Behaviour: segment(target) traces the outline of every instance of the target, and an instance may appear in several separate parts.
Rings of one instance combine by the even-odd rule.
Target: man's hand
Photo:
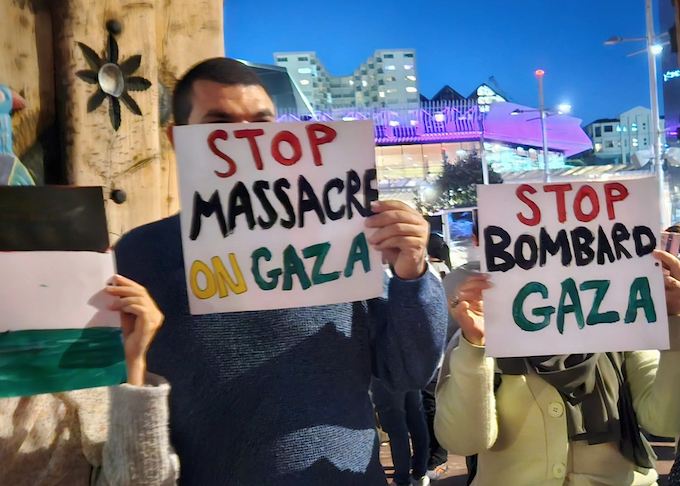
[[[121,312],[121,322],[128,375],[128,383],[137,386],[141,386],[145,384],[146,362],[146,354],[153,339],[165,318],[144,287],[137,283],[123,276],[117,275],[113,277],[112,284],[106,287],[106,293],[120,298],[108,309]]]
[[[666,294],[667,310],[668,316],[680,315],[680,261],[671,254],[664,251],[654,250],[653,256],[662,263],[664,268],[664,279]]]
[[[369,243],[382,252],[384,260],[391,265],[398,277],[405,280],[413,280],[423,276],[427,269],[426,251],[429,234],[429,224],[417,211],[406,204],[398,201],[379,201],[372,204],[371,209],[375,214],[366,219],[366,227],[378,229],[369,239]]]
[[[491,287],[488,276],[483,274],[479,274],[470,277],[457,287],[455,294],[449,298],[448,305],[449,311],[460,326],[462,334],[467,341],[474,345],[481,346],[485,345],[485,336],[483,312],[483,299],[482,295],[483,291]]]

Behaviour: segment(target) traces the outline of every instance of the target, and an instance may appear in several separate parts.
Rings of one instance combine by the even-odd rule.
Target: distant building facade
[[[316,111],[328,111],[334,108],[354,107],[358,108],[377,107],[385,108],[410,106],[417,107],[420,102],[416,57],[415,49],[379,49],[351,74],[343,76],[332,76],[314,52],[283,52],[274,54],[275,64],[285,68]]]
[[[593,156],[595,163],[606,164],[646,163],[647,157],[651,157],[651,150],[654,144],[651,110],[644,107],[638,106],[621,114],[618,118],[604,119],[597,120],[585,127],[585,131],[593,142]],[[665,138],[662,134],[662,146],[665,145]],[[664,123],[662,118],[661,122],[662,128]]]

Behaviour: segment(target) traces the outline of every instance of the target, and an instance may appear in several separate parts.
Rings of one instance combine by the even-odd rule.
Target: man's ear
[[[171,123],[167,126],[167,135],[170,142],[174,150],[174,129],[175,125]]]

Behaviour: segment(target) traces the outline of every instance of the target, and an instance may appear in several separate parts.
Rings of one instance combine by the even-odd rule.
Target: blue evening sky
[[[625,37],[645,37],[644,0],[525,0],[519,1],[497,0],[386,0],[225,0],[225,41],[227,56],[256,62],[272,64],[274,51],[315,51],[332,75],[348,75],[377,49],[396,48],[416,48],[419,74],[419,88],[425,96],[433,96],[443,85],[448,84],[465,96],[493,75],[501,87],[517,103],[533,106],[538,104],[537,86],[533,72],[539,68],[546,70],[546,105],[568,102],[573,105],[573,114],[587,123],[598,118],[613,117],[637,105],[649,107],[649,86],[646,54],[628,58],[626,54],[645,48],[643,43],[628,43],[605,47],[602,42],[614,35]]]

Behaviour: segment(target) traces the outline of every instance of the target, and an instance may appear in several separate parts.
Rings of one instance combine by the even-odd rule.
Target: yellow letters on
[[[247,286],[234,253],[229,254],[229,258],[235,277],[235,282],[229,274],[223,264],[222,260],[217,256],[213,257],[212,261],[220,297],[223,298],[229,295],[229,288],[236,294],[241,294],[247,291]]]
[[[215,280],[215,276],[209,266],[200,260],[196,260],[192,265],[190,279],[190,283],[192,291],[197,298],[204,300],[213,297],[217,291],[217,285]],[[205,289],[201,289],[198,284],[197,279],[199,273],[203,273],[205,275],[207,284]]]

